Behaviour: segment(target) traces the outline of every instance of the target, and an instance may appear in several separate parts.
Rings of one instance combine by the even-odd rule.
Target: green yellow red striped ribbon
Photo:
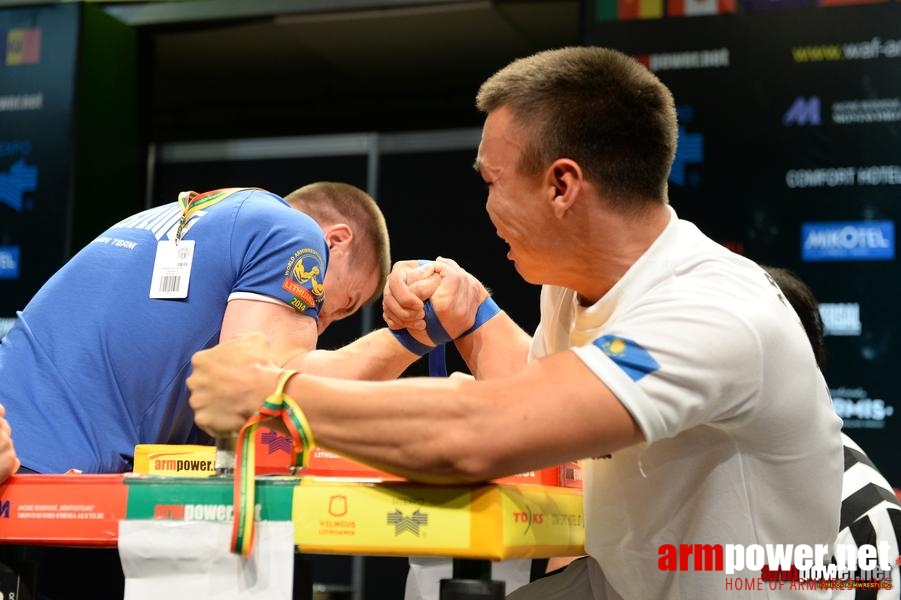
[[[234,520],[231,541],[231,551],[246,557],[251,554],[254,538],[255,498],[255,445],[256,432],[261,422],[273,417],[281,419],[290,434],[293,443],[292,454],[293,463],[298,467],[308,466],[310,454],[315,443],[309,423],[300,407],[283,390],[296,371],[284,370],[280,376],[275,391],[266,398],[261,408],[245,424],[240,431],[236,446],[234,485]]]
[[[176,243],[181,240],[184,228],[191,217],[198,211],[211,206],[223,200],[229,196],[240,191],[260,189],[261,188],[223,188],[202,193],[191,191],[187,191],[179,193],[178,198],[178,203],[182,211],[182,215],[180,219],[176,235]]]

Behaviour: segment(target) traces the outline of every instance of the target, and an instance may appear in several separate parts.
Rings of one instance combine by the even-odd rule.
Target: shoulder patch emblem
[[[660,365],[647,350],[633,340],[615,335],[605,335],[594,340],[593,344],[597,347],[624,371],[633,381],[637,381],[645,376],[658,370]]]
[[[281,287],[294,297],[290,303],[295,309],[301,312],[321,304],[324,296],[324,272],[322,256],[318,252],[310,248],[305,248],[295,252],[287,264],[284,274],[285,278]]]

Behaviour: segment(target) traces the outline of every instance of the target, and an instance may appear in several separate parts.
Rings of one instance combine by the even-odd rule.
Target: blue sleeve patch
[[[594,340],[593,344],[609,357],[634,381],[638,381],[645,376],[658,370],[660,366],[647,350],[632,340],[614,335],[605,335]]]

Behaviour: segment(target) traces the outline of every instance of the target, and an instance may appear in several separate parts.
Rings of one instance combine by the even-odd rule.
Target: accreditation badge
[[[195,244],[195,240],[182,240],[177,243],[169,240],[160,240],[158,243],[151,281],[149,297],[160,299],[183,299],[187,298]]]

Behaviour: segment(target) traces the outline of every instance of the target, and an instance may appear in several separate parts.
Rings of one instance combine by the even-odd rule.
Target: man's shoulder
[[[282,197],[263,189],[250,189],[235,195],[235,200],[238,204],[237,209],[240,218],[261,219],[274,222],[289,223],[312,228],[317,231],[321,231],[321,229],[312,217],[288,204]]]

